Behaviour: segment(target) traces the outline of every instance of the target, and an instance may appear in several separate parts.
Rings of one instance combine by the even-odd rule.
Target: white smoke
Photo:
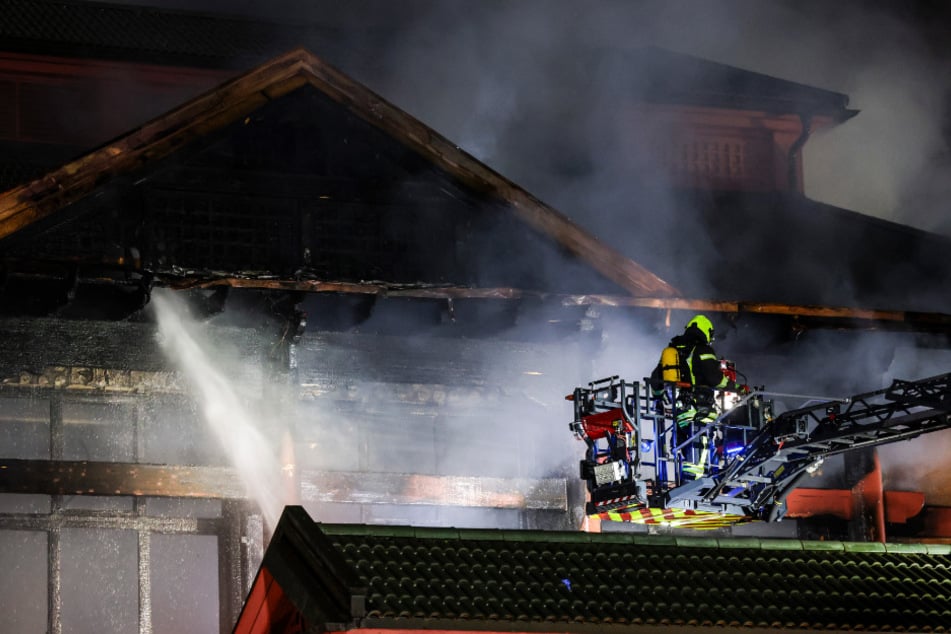
[[[416,3],[414,12],[395,10],[391,16],[400,25],[378,56],[379,75],[365,78],[383,94],[521,184],[578,218],[596,220],[606,212],[596,201],[626,189],[623,165],[630,165],[632,148],[616,141],[636,142],[637,135],[618,127],[617,106],[609,101],[625,82],[636,85],[635,71],[610,73],[592,62],[582,83],[566,71],[574,57],[593,50],[624,51],[652,45],[848,95],[860,115],[805,144],[805,193],[817,200],[928,229],[940,229],[951,167],[946,129],[949,66],[946,50],[934,50],[922,32],[922,25],[866,3],[759,2],[754,0],[730,0],[714,3],[666,0],[639,2],[484,2],[469,8],[463,21],[454,2]],[[584,175],[552,179],[552,161],[567,161],[570,154],[589,166]],[[605,182],[603,174],[615,174],[614,183]],[[546,135],[533,132],[543,121]],[[322,20],[321,11],[314,9],[312,19]],[[655,205],[652,216],[664,215]]]
[[[678,239],[700,245],[689,263],[671,256],[664,241],[643,238],[666,233],[679,210],[661,187],[648,193],[631,179],[632,167],[641,158],[634,142],[650,132],[650,126],[623,116],[616,108],[617,98],[645,98],[632,88],[624,95],[625,69],[594,64],[571,73],[571,62],[586,51],[655,46],[849,95],[859,116],[814,137],[804,146],[805,194],[817,200],[931,230],[949,231],[946,212],[951,178],[947,125],[948,48],[929,34],[922,19],[902,14],[904,3],[730,0],[708,3],[685,0],[614,1],[540,0],[462,2],[450,0],[399,2],[361,0],[345,3],[250,2],[139,0],[143,3],[192,9],[238,11],[287,23],[297,20],[343,30],[354,45],[345,51],[327,51],[326,58],[547,202],[576,219],[615,247],[644,242],[656,252],[633,254],[634,259],[672,267],[686,266],[698,276],[717,264],[719,255],[702,235],[689,236],[686,222]],[[896,344],[873,337],[842,341],[835,333],[815,337],[808,332],[799,343],[785,344],[773,360],[763,356],[749,379],[779,390],[840,395],[881,387]],[[624,357],[626,337],[611,335],[605,357],[593,361],[605,374],[624,373],[625,360],[647,370],[654,358]],[[315,54],[325,56],[319,42],[312,43]],[[658,351],[667,336],[655,339]],[[914,371],[901,378],[920,378]],[[734,357],[743,368],[743,354]]]
[[[817,200],[922,228],[951,234],[945,215],[951,179],[948,119],[951,52],[940,29],[929,28],[949,15],[942,5],[863,0],[776,0],[721,0],[712,4],[685,0],[604,0],[597,2],[570,0],[485,0],[475,3],[452,0],[362,0],[343,3],[282,0],[266,3],[224,0],[125,0],[131,4],[245,15],[287,25],[306,23],[346,33],[353,47],[324,51],[321,41],[312,42],[315,54],[323,55],[500,171],[560,208],[577,184],[561,178],[560,189],[544,171],[556,157],[545,151],[555,139],[565,150],[593,161],[592,174],[616,168],[623,156],[601,145],[604,135],[585,136],[604,113],[599,103],[622,77],[604,76],[592,65],[587,87],[564,81],[565,62],[586,49],[625,50],[652,45],[849,95],[860,115],[829,132],[817,134],[804,148],[806,194]],[[536,118],[552,123],[544,139],[525,135]],[[599,213],[594,205],[564,205],[574,216]]]

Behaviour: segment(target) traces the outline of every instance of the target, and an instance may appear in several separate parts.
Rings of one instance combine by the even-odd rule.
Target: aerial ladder
[[[580,463],[580,476],[586,483],[589,498],[585,514],[607,520],[707,529],[754,521],[779,521],[785,513],[784,500],[805,474],[816,471],[828,457],[904,440],[951,427],[951,373],[915,381],[895,380],[886,388],[841,399],[801,397],[806,404],[775,415],[773,398],[800,396],[754,389],[748,394],[717,392],[717,420],[705,425],[692,424],[682,442],[675,441],[676,400],[667,399],[668,407],[653,394],[647,382],[628,382],[614,376],[589,383],[565,397],[575,405],[571,431],[586,444],[585,457]],[[678,387],[669,385],[665,388],[675,393]]]

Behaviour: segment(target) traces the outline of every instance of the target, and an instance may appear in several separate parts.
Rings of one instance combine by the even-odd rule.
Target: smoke
[[[859,116],[813,139],[805,146],[806,193],[814,199],[935,231],[942,222],[935,210],[945,207],[949,166],[947,49],[923,27],[923,16],[901,14],[888,5],[865,2],[762,2],[739,0],[703,4],[678,0],[658,2],[483,2],[466,8],[466,19],[460,19],[458,3],[415,4],[415,12],[395,11],[391,17],[400,28],[384,49],[372,52],[382,63],[379,74],[366,78],[385,95],[541,197],[581,219],[617,225],[618,215],[604,219],[606,208],[616,214],[649,213],[651,217],[664,217],[655,201],[643,201],[644,210],[602,204],[602,197],[618,199],[628,188],[637,146],[657,122],[639,121],[619,108],[623,98],[650,98],[638,81],[639,69],[612,62],[617,53],[652,45],[849,95]]]
[[[942,230],[948,179],[947,96],[947,51],[933,49],[920,24],[875,3],[776,2],[732,1],[713,3],[667,2],[481,3],[464,9],[450,2],[414,5],[413,11],[393,10],[382,22],[401,25],[383,48],[371,48],[374,61],[362,79],[394,102],[556,208],[573,217],[600,238],[666,278],[687,279],[702,297],[710,274],[723,267],[722,255],[704,232],[698,210],[670,196],[663,172],[646,170],[651,136],[663,132],[663,122],[635,117],[617,105],[649,97],[639,76],[613,54],[652,45],[849,95],[858,117],[813,136],[804,149],[805,193],[812,199],[931,230]],[[928,375],[894,360],[896,348],[912,349],[922,360],[932,356],[905,336],[868,333],[816,332],[777,346],[775,356],[743,354],[743,341],[760,333],[740,330],[717,348],[748,373],[750,380],[778,391],[837,397],[884,387],[890,377],[915,378]],[[604,349],[591,356],[591,378],[619,373],[637,379],[649,370],[666,335],[613,325],[605,330]],[[795,285],[808,289],[815,274],[827,274],[821,265],[800,267]],[[835,300],[847,303],[853,298],[848,276],[839,279]],[[935,438],[906,445],[921,459]],[[776,247],[795,259],[803,245],[782,245],[781,236]],[[748,231],[750,240],[763,240],[762,228]],[[823,217],[809,219],[821,233]]]
[[[951,506],[951,472],[947,467],[946,458],[951,450],[951,429],[927,435],[921,439],[887,445],[879,450],[882,465],[885,489],[919,491],[923,493],[927,504],[942,506]],[[887,375],[889,379],[921,378],[938,375],[951,371],[951,350],[934,350],[925,355],[911,346],[897,347]]]
[[[256,502],[271,529],[276,526],[284,505],[281,495],[281,465],[270,442],[260,431],[260,422],[252,417],[245,399],[237,392],[229,375],[214,359],[214,353],[201,343],[202,337],[196,324],[191,322],[185,304],[171,292],[164,292],[160,289],[153,292],[151,301],[158,321],[158,330],[162,347],[194,390],[206,422],[213,430],[252,500]]]
[[[603,67],[609,57],[590,54],[655,46],[849,95],[860,115],[828,132],[816,134],[805,146],[805,187],[809,197],[852,210],[951,235],[951,228],[938,210],[946,209],[951,171],[948,86],[951,75],[946,34],[948,10],[942,3],[896,3],[885,0],[783,0],[771,2],[739,0],[699,3],[688,0],[538,0],[508,1],[414,0],[396,4],[383,0],[362,0],[344,3],[282,0],[267,3],[227,0],[124,0],[128,3],[247,16],[279,23],[343,29],[349,44],[327,50],[319,39],[311,44],[315,53],[326,57],[548,202],[584,220],[605,216],[598,197],[621,198],[637,133],[622,135],[615,100],[617,91],[636,84],[636,70]],[[644,201],[653,216],[662,216],[663,209]],[[580,58],[586,62],[580,76],[571,67]],[[626,121],[648,134],[651,126]],[[612,213],[637,213],[632,205]]]
[[[853,120],[826,133],[820,133],[805,146],[806,192],[818,200],[930,231],[951,235],[942,210],[946,211],[951,171],[951,136],[948,128],[951,73],[947,48],[934,50],[915,25],[883,11],[871,10],[861,15],[833,11],[828,14],[830,36],[813,43],[803,64],[817,70],[791,76],[808,80],[816,72],[823,85],[848,94],[861,113]],[[838,65],[823,64],[821,60],[842,59]]]
[[[815,134],[804,148],[805,194],[815,200],[933,231],[949,232],[946,210],[951,178],[948,125],[948,49],[923,26],[922,16],[901,15],[890,5],[865,2],[761,2],[741,0],[722,2],[481,3],[460,20],[458,6],[443,2],[409,16],[389,16],[405,24],[384,50],[373,52],[382,62],[381,72],[365,79],[380,92],[528,190],[574,218],[599,237],[666,278],[687,279],[700,297],[712,272],[723,268],[722,255],[704,232],[696,209],[670,196],[662,171],[645,171],[645,149],[662,122],[634,117],[617,105],[650,97],[633,69],[614,61],[613,54],[652,45],[849,95],[851,107],[861,111],[846,123]],[[776,356],[743,354],[743,338],[759,336],[755,328],[745,333],[742,329],[718,347],[756,382],[776,391],[839,397],[884,387],[891,378],[920,378],[932,374],[921,370],[941,353],[920,348],[911,336],[876,333],[811,332],[794,341],[776,345]],[[648,371],[662,337],[655,329],[639,336],[655,345],[626,345],[639,337],[606,331],[604,351],[591,377],[627,372],[632,364]],[[948,433],[902,446],[909,458],[902,460],[893,446],[882,451],[884,468],[904,469],[904,484],[928,482],[908,465],[929,463],[930,447],[944,447]],[[816,274],[827,275],[824,268],[804,260],[793,286],[809,289]],[[833,300],[847,305],[852,299],[852,280],[840,275]],[[802,245],[784,245],[780,236],[775,247],[802,261]],[[750,240],[763,240],[763,227],[747,231]],[[823,217],[808,219],[821,234]],[[901,284],[895,284],[895,300],[903,301]]]
[[[950,232],[945,215],[951,160],[948,148],[948,51],[919,15],[903,14],[890,3],[859,2],[724,0],[716,3],[670,0],[580,2],[552,0],[457,2],[452,1],[316,3],[227,4],[206,0],[186,8],[242,11],[284,22],[299,19],[323,26],[343,26],[351,46],[325,52],[316,41],[312,49],[543,200],[571,216],[597,236],[666,278],[690,279],[691,290],[708,288],[708,276],[723,266],[725,257],[707,235],[697,209],[671,195],[663,172],[652,167],[646,149],[665,124],[618,107],[651,96],[640,72],[626,63],[624,53],[652,45],[848,95],[859,116],[815,136],[804,146],[805,193],[813,199],[931,230]],[[905,345],[923,359],[929,354],[899,337],[813,332],[748,362],[750,380],[784,392],[842,395],[881,387],[890,373],[900,373],[894,350]],[[572,353],[540,371],[568,390],[587,369],[591,378],[618,373],[636,377],[648,372],[669,332],[614,324],[605,330],[602,349],[585,357]],[[474,437],[506,442],[484,425],[446,434],[446,442],[460,442],[459,448],[429,444],[444,456],[437,470],[451,463],[462,473],[483,469]],[[543,438],[552,416],[527,409],[508,413]],[[761,333],[740,330],[718,350],[745,368],[741,340]],[[506,385],[510,375],[499,360],[485,359],[486,384]],[[777,252],[796,257],[798,247],[777,237]],[[796,284],[806,289],[816,269],[804,265]],[[562,417],[553,388],[541,401]],[[843,304],[850,299],[851,280],[838,280]],[[551,465],[565,455],[562,448],[552,446]],[[459,419],[480,420],[480,406]],[[368,354],[361,367],[372,368],[379,360]],[[762,240],[761,230],[749,230],[750,240]],[[810,219],[820,233],[824,218]],[[914,370],[902,378],[920,377]]]
[[[477,315],[471,315],[461,306],[455,320],[420,328],[420,315],[406,305],[379,305],[359,328],[337,333],[315,330],[304,335],[299,354],[302,391],[314,404],[306,405],[297,433],[302,467],[323,470],[531,480],[564,477],[578,457],[567,427],[572,415],[563,398],[580,379],[581,351],[571,344],[541,343],[513,336],[513,331],[490,337],[478,336]],[[498,507],[464,508],[448,497],[443,505],[396,504],[307,505],[322,521],[336,521],[519,528],[537,527],[523,509]],[[551,513],[547,520],[564,527],[564,514]],[[533,320],[535,329],[558,327]]]

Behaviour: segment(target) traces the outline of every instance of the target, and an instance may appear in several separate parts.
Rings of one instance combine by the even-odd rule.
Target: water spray
[[[276,526],[283,508],[282,465],[239,398],[231,382],[203,348],[192,324],[187,322],[185,305],[171,292],[157,289],[151,296],[157,318],[161,347],[187,380],[200,406],[203,416],[219,441],[248,494],[258,505],[268,526],[273,530]]]

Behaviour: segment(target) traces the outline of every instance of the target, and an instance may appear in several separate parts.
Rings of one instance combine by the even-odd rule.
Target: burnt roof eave
[[[284,277],[264,272],[197,272],[181,273],[132,270],[123,267],[103,265],[74,278],[77,284],[123,288],[140,287],[145,303],[151,288],[160,287],[183,291],[206,289],[235,289],[316,294],[326,293],[426,300],[456,300],[461,299],[510,300],[533,299],[567,307],[588,306],[608,308],[637,308],[667,311],[685,311],[791,317],[822,322],[849,329],[890,330],[951,334],[951,314],[946,313],[846,306],[809,305],[765,301],[725,300],[691,297],[642,296],[596,293],[578,293],[510,287],[476,287],[456,284],[404,283],[380,280],[364,281],[330,280],[311,277]],[[6,278],[37,282],[63,279],[60,269],[6,270]]]
[[[870,328],[874,324],[902,329],[951,332],[951,314],[840,306],[796,305],[773,302],[760,302],[673,297],[640,297],[621,295],[560,293],[528,290],[509,287],[479,288],[463,286],[425,284],[401,284],[378,281],[372,282],[352,282],[296,279],[228,277],[208,278],[187,277],[159,282],[175,290],[204,289],[222,287],[326,293],[358,294],[423,299],[517,299],[533,297],[556,301],[565,306],[581,306],[586,305],[621,308],[643,308],[670,311],[679,310],[739,314],[750,314],[825,319],[859,322]]]
[[[784,115],[813,116],[827,117],[836,124],[841,124],[858,115],[862,111],[845,107],[833,108],[819,104],[812,104],[781,98],[771,98],[760,96],[748,96],[732,94],[715,94],[703,93],[698,95],[685,93],[678,95],[655,96],[648,99],[649,103],[660,105],[678,104],[684,106],[700,106],[733,110],[760,111],[780,116]]]

